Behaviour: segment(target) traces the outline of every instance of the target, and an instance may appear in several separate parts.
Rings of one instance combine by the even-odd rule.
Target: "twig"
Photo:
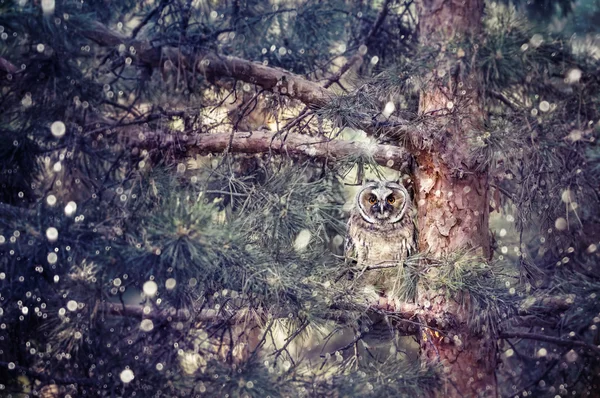
[[[376,20],[368,33],[361,42],[359,46],[358,53],[351,57],[339,70],[336,74],[329,78],[323,87],[328,88],[334,83],[338,83],[341,76],[349,70],[353,65],[362,60],[363,56],[360,52],[360,48],[368,43],[375,35],[383,23],[388,13],[389,9],[389,4],[392,0],[385,0],[379,13]]]

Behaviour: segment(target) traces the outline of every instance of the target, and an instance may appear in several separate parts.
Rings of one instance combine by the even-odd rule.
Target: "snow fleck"
[[[69,201],[71,202],[68,202],[64,209],[65,215],[70,217],[71,216],[75,213],[77,209],[77,204],[73,201]]]
[[[446,105],[446,108],[450,110],[452,110],[454,107],[454,103],[452,101],[448,101]]]
[[[566,230],[568,225],[566,219],[562,217],[560,217],[556,219],[555,224],[555,228],[560,231]]]
[[[506,236],[507,234],[507,233],[506,229],[502,228],[499,233],[499,236],[502,237]]]
[[[337,234],[333,239],[333,243],[335,246],[339,246],[343,244],[344,243],[344,239],[341,235]]]
[[[170,278],[166,280],[165,285],[165,286],[167,290],[171,290],[175,288],[176,284],[176,280],[174,278]]]
[[[540,34],[535,34],[531,37],[530,42],[530,44],[534,47],[536,48],[540,46],[544,41],[544,39],[542,35]]]
[[[56,196],[55,196],[51,194],[50,196],[49,194],[46,200],[48,205],[53,206],[56,204],[57,200]]]
[[[550,106],[549,102],[545,101],[541,101],[541,104],[540,102],[539,107],[540,111],[544,112],[548,112],[550,110]]]
[[[41,6],[44,14],[48,15],[49,14],[53,14],[55,9],[55,0],[42,0],[41,2]]]
[[[523,51],[523,52],[528,50],[529,46],[527,43],[523,44],[521,47],[521,51]]]
[[[372,65],[376,65],[379,61],[379,57],[377,56],[373,56],[370,61],[371,66]]]
[[[23,315],[27,315],[29,310],[28,307],[25,306],[21,308],[21,313],[22,311]]]
[[[72,312],[77,310],[78,306],[78,304],[75,300],[71,300],[67,302],[67,309]]]
[[[149,280],[151,281],[146,281],[143,286],[143,291],[147,296],[151,297],[157,294],[158,286],[156,282]]]
[[[39,44],[37,44],[36,49],[39,53],[43,53],[45,49],[45,45],[41,43]]]
[[[509,349],[505,351],[505,356],[508,358],[513,356],[514,355],[514,351],[513,349]]]
[[[561,195],[561,199],[564,203],[568,203],[573,202],[575,198],[574,194],[571,190],[567,189],[563,191]]]
[[[586,252],[591,254],[592,253],[596,252],[597,248],[597,245],[595,244],[590,244],[586,250]]]
[[[537,352],[537,357],[545,357],[547,354],[548,353],[546,348],[540,348]]]
[[[121,286],[122,282],[123,281],[119,278],[115,278],[113,281],[113,285],[116,287],[117,287]]]
[[[58,238],[58,231],[55,227],[51,227],[46,230],[46,235],[47,239],[51,242],[55,242]]]
[[[573,84],[579,82],[582,76],[582,71],[576,68],[575,68],[568,71],[564,80],[566,84]]]
[[[394,163],[394,160],[390,159],[386,162],[386,166],[390,168],[393,167]]]
[[[22,100],[21,102],[22,106],[27,107],[31,106],[32,104],[32,100],[31,95],[25,95]]]
[[[578,357],[578,355],[572,348],[565,356],[565,357],[567,361],[572,363],[577,361]]]
[[[148,332],[152,331],[154,327],[153,322],[152,320],[148,319],[143,319],[140,325],[140,329],[146,332]]]
[[[60,278],[60,276],[59,275],[55,275],[53,278],[54,282],[57,283],[59,282]]]
[[[387,118],[389,118],[396,108],[395,109],[395,105],[393,102],[389,101],[390,102],[387,102],[382,112],[382,115]]]
[[[124,369],[120,374],[120,378],[122,382],[127,384],[134,380],[134,376],[135,378],[133,371],[130,369]]]
[[[57,254],[53,252],[52,252],[47,255],[47,260],[49,264],[54,264],[57,262],[58,258]]]
[[[6,238],[2,235],[0,235],[0,244],[4,244],[6,242]]]
[[[63,137],[66,131],[66,127],[65,124],[61,121],[56,121],[54,122],[53,122],[50,128],[53,135],[58,138]]]
[[[368,51],[368,47],[366,45],[362,44],[359,48],[358,51],[361,56],[364,56]]]
[[[163,364],[159,362],[159,363],[156,364],[156,368],[158,371],[162,371],[164,367],[164,365]]]
[[[185,172],[186,170],[186,165],[183,163],[179,163],[177,166],[177,172],[181,174]]]
[[[299,252],[305,250],[309,243],[311,239],[312,235],[310,231],[306,229],[303,229],[297,236],[294,242],[294,249]]]

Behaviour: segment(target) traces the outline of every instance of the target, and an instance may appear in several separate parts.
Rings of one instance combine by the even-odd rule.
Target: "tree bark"
[[[490,242],[488,230],[489,203],[488,194],[489,189],[487,170],[472,154],[473,142],[483,129],[483,110],[480,72],[469,68],[475,48],[473,44],[482,30],[483,0],[423,0],[417,3],[419,18],[419,39],[421,44],[436,53],[435,68],[426,78],[420,95],[419,112],[431,122],[427,135],[414,136],[416,167],[414,175],[417,189],[419,240],[419,250],[431,257],[442,258],[457,252],[469,251],[486,260],[490,253]],[[436,395],[442,397],[497,396],[496,369],[496,338],[488,327],[485,332],[475,332],[467,323],[473,307],[471,297],[467,291],[451,298],[446,290],[430,290],[421,286],[418,291],[420,304],[427,302],[431,310],[420,317],[422,322],[445,332],[445,336],[438,336],[424,328],[420,335],[422,360],[440,365],[444,376],[444,387]]]

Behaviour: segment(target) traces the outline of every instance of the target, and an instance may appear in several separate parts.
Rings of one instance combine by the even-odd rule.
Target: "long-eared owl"
[[[409,193],[403,185],[390,181],[368,182],[361,187],[356,196],[354,206],[348,222],[345,255],[347,259],[355,259],[357,263],[357,281],[364,283],[365,288],[372,289],[379,295],[388,295],[397,285],[398,279],[391,276],[400,275],[404,262],[408,256],[415,253],[415,228],[413,220],[412,203]],[[369,270],[370,266],[375,269]]]

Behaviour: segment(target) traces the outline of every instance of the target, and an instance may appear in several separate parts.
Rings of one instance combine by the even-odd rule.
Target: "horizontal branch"
[[[158,311],[149,307],[139,305],[110,303],[102,303],[99,308],[101,312],[116,316],[130,316],[134,318],[145,319],[150,319],[157,322],[168,321],[187,321],[192,319],[190,311],[186,310],[170,310]],[[194,320],[200,321],[207,320],[212,320],[217,317],[216,310],[213,315],[213,310],[205,310],[194,317]]]
[[[134,48],[137,61],[152,67],[164,67],[166,62],[170,62],[177,69],[181,68],[200,73],[209,77],[230,77],[249,83],[258,85],[264,88],[298,100],[312,107],[320,107],[326,104],[333,95],[330,91],[316,83],[284,70],[266,66],[262,64],[231,56],[221,56],[208,52],[198,52],[193,55],[184,54],[179,48],[166,46],[155,48],[149,40],[134,40],[110,29],[98,21],[82,27],[81,33],[86,37],[103,46],[116,46],[124,44]]]
[[[514,338],[518,338],[541,341],[546,342],[552,343],[561,346],[565,346],[570,347],[575,346],[585,348],[593,351],[596,355],[600,356],[600,348],[592,344],[587,343],[583,341],[577,340],[572,340],[564,339],[557,337],[550,336],[532,333],[518,332],[504,332],[499,334],[499,338],[505,339]]]
[[[576,297],[574,294],[568,294],[564,295],[531,297],[526,298],[521,304],[518,309],[518,315],[529,315],[533,314],[536,315],[550,313],[554,313],[567,310],[572,306],[575,301]]]
[[[391,145],[375,144],[345,140],[326,140],[298,134],[289,134],[286,139],[280,134],[262,131],[246,132],[207,134],[198,135],[196,141],[196,147],[199,153],[215,153],[227,151],[239,153],[263,153],[274,152],[294,156],[302,156],[319,159],[340,160],[346,158],[361,157],[371,158],[378,164],[398,170],[405,170],[408,166],[411,154],[403,148]]]

